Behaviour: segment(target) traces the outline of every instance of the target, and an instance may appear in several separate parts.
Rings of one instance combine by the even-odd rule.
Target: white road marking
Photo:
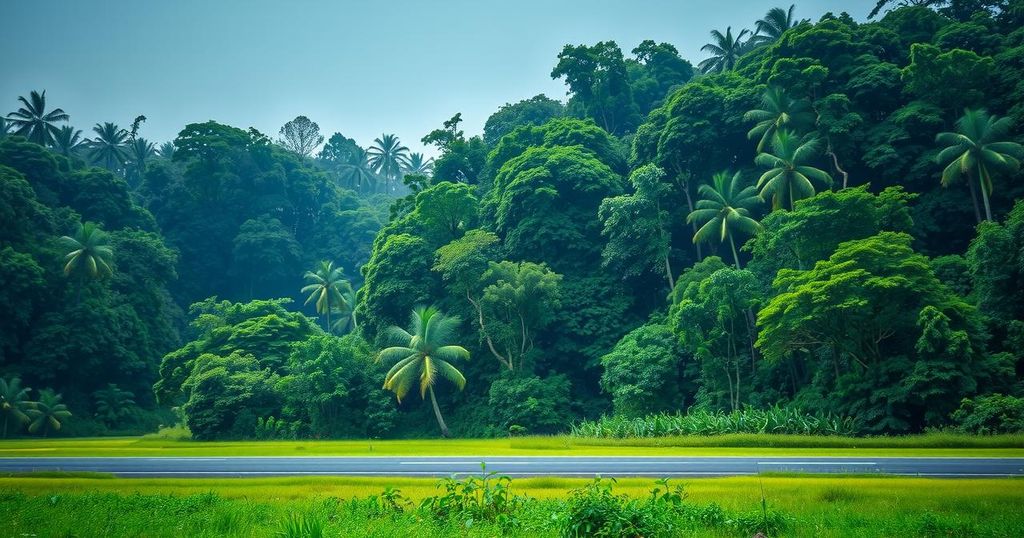
[[[851,462],[837,461],[835,462],[829,461],[758,461],[757,465],[827,465],[832,466],[847,465],[851,465],[874,466],[878,464],[875,462]]]

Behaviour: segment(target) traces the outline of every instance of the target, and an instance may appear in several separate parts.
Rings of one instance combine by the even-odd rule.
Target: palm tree
[[[27,412],[31,421],[28,428],[30,433],[35,433],[42,429],[45,438],[50,430],[56,431],[61,428],[61,421],[71,416],[71,412],[67,408],[65,404],[61,403],[62,396],[53,392],[51,389],[45,389],[40,392],[39,400]]]
[[[342,300],[336,311],[338,318],[332,326],[332,330],[339,333],[343,333],[350,330],[354,331],[358,328],[356,314],[355,310],[356,306],[356,295],[354,290],[348,282],[345,282],[346,285],[342,287],[341,294]]]
[[[160,145],[157,151],[158,155],[162,158],[169,160],[173,159],[176,148],[173,141],[168,141]]]
[[[771,194],[773,210],[782,207],[793,209],[795,201],[815,195],[815,188],[811,180],[830,186],[833,180],[828,173],[808,164],[820,151],[820,140],[815,137],[801,137],[790,131],[784,129],[778,131],[773,139],[771,152],[760,153],[755,159],[755,163],[768,170],[759,179],[757,184],[762,200]]]
[[[780,129],[787,128],[794,130],[813,124],[815,120],[815,114],[808,99],[793,99],[783,89],[776,87],[769,87],[765,92],[762,98],[762,108],[748,111],[744,116],[744,120],[757,122],[748,133],[748,139],[754,139],[760,137],[756,150],[760,154]]]
[[[114,171],[127,160],[126,143],[130,133],[111,122],[106,122],[102,124],[97,123],[93,129],[97,136],[90,143],[90,158],[95,163],[101,164],[109,170]]]
[[[403,171],[406,174],[414,174],[428,176],[432,174],[434,158],[425,158],[422,153],[411,153],[408,158],[407,162]]]
[[[90,278],[103,278],[112,274],[113,251],[109,245],[106,234],[94,223],[87,222],[77,226],[74,237],[66,236],[61,237],[59,241],[69,252],[65,255],[66,264],[64,268],[65,275],[69,276],[75,273],[83,273],[83,276]]]
[[[97,391],[93,393],[96,404],[96,417],[109,425],[114,425],[121,419],[127,415],[135,404],[134,395],[129,391],[124,390],[120,388],[115,384],[109,383],[106,388]]]
[[[384,177],[386,190],[391,191],[391,182],[400,178],[402,170],[408,165],[409,149],[401,144],[397,136],[392,134],[384,134],[381,138],[377,138],[367,151],[369,158],[369,163],[375,171]]]
[[[743,38],[751,32],[744,28],[734,39],[730,26],[724,36],[719,30],[712,30],[711,35],[714,41],[705,45],[701,48],[701,52],[709,52],[712,56],[700,62],[698,66],[704,73],[729,71],[733,70],[739,57],[742,55],[744,47]]]
[[[155,145],[140,137],[131,141],[127,146],[127,164],[126,171],[128,178],[135,184],[139,183],[145,174],[147,161],[156,155]]]
[[[974,203],[974,207],[977,221],[981,223],[981,216],[977,204],[975,181],[980,185],[986,220],[993,220],[989,198],[993,191],[992,176],[994,172],[1013,173],[1020,169],[1020,161],[1024,156],[1024,146],[1009,139],[1013,121],[1007,117],[999,117],[989,114],[983,109],[969,110],[956,123],[956,132],[944,132],[937,135],[936,142],[944,147],[935,160],[940,164],[947,164],[942,175],[941,184],[945,187],[965,176],[967,180]]]
[[[32,90],[28,99],[23,96],[18,97],[23,106],[15,112],[8,114],[8,118],[15,128],[15,135],[25,136],[28,140],[37,144],[47,146],[51,145],[58,130],[54,123],[69,120],[69,115],[59,108],[46,113],[46,99],[45,90],[41,93]]]
[[[315,300],[316,312],[321,315],[326,315],[325,330],[331,331],[331,313],[344,302],[343,290],[347,291],[351,289],[349,282],[343,278],[343,271],[341,267],[335,267],[332,262],[324,260],[320,262],[315,271],[307,271],[303,277],[311,283],[302,288],[301,292],[310,295],[305,302],[306,306]]]
[[[10,129],[11,123],[7,120],[4,117],[0,116],[0,141],[10,133]]]
[[[54,137],[53,146],[56,150],[66,157],[70,158],[83,144],[81,137],[82,131],[66,125],[61,127],[56,133]]]
[[[358,147],[355,147],[350,154],[347,161],[341,164],[341,167],[353,188],[371,184],[376,184],[378,178],[370,161],[370,156],[368,151]]]
[[[448,344],[460,322],[459,318],[446,316],[434,307],[420,308],[413,310],[409,332],[397,326],[389,327],[388,336],[398,345],[384,349],[378,354],[377,361],[395,362],[386,375],[384,388],[395,393],[399,402],[406,395],[414,383],[418,383],[421,397],[425,399],[428,393],[442,436],[449,437],[449,431],[444,421],[433,390],[439,374],[455,384],[460,391],[464,388],[466,381],[464,375],[450,362],[456,359],[469,359],[469,352],[461,346]]]
[[[760,44],[772,42],[777,40],[788,30],[796,26],[802,22],[794,19],[794,15],[795,5],[791,5],[787,10],[779,7],[771,8],[764,17],[756,22],[755,34],[751,37],[751,41]]]
[[[32,407],[32,403],[28,399],[30,388],[26,387],[21,387],[21,380],[17,377],[10,378],[0,378],[0,411],[2,411],[4,418],[3,437],[7,438],[9,422],[13,419],[15,423],[22,424],[26,423],[30,420],[26,412]]]
[[[693,243],[710,242],[716,239],[721,242],[729,241],[736,267],[740,270],[740,265],[734,239],[735,233],[755,234],[762,226],[750,216],[751,210],[762,201],[753,185],[745,185],[740,171],[730,177],[729,172],[721,172],[713,176],[713,185],[704,184],[699,187],[698,193],[703,198],[697,202],[696,207],[687,217],[687,224],[697,223],[702,225],[693,236]]]

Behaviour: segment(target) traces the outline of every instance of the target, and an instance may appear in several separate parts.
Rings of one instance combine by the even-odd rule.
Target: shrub
[[[952,413],[951,418],[955,429],[963,433],[976,434],[1000,434],[1024,432],[1024,399],[998,394],[992,394],[972,399],[964,399],[958,409]]]
[[[797,410],[778,407],[759,409],[749,408],[729,413],[701,411],[693,411],[683,415],[659,414],[636,418],[615,416],[602,418],[596,421],[584,421],[572,427],[571,435],[577,437],[620,438],[633,438],[690,435],[704,436],[747,433],[752,434],[782,434],[850,436],[859,432],[859,424],[855,419],[827,414],[808,414]]]
[[[485,465],[481,464],[481,468],[485,472],[481,477],[469,476],[463,479],[458,479],[453,476],[442,480],[437,487],[444,489],[444,494],[425,498],[421,503],[420,508],[438,519],[455,519],[470,527],[476,520],[498,523],[505,531],[518,526],[517,512],[528,502],[528,497],[511,494],[511,478],[507,476],[499,476],[495,473],[486,473]]]

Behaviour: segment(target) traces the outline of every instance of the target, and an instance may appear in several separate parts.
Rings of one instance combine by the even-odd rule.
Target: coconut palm
[[[744,116],[744,120],[756,122],[754,126],[748,133],[748,139],[754,139],[760,137],[756,150],[760,154],[780,129],[785,128],[797,130],[814,124],[815,114],[808,99],[793,99],[783,89],[776,87],[769,87],[762,97],[762,108],[748,111]]]
[[[62,396],[49,389],[45,389],[39,392],[39,398],[32,408],[27,410],[30,421],[28,428],[30,433],[35,433],[42,429],[44,437],[51,431],[56,431],[60,429],[63,421],[72,415],[65,404],[61,403]]]
[[[770,152],[760,153],[755,160],[755,164],[768,169],[759,179],[757,184],[762,200],[771,195],[773,210],[783,207],[793,209],[795,201],[815,195],[814,181],[829,186],[833,180],[827,172],[809,165],[810,161],[820,153],[820,140],[812,136],[800,137],[791,131],[783,129],[778,131],[772,141]]]
[[[68,251],[65,257],[66,263],[64,270],[65,275],[79,274],[89,278],[103,278],[112,274],[113,252],[109,245],[107,236],[95,223],[87,222],[77,226],[74,236],[62,236],[59,241]]]
[[[367,151],[369,157],[368,161],[373,170],[384,177],[386,190],[391,191],[391,182],[400,178],[403,170],[408,164],[409,149],[401,144],[397,136],[392,134],[385,134],[376,139]]]
[[[81,137],[82,131],[66,125],[61,127],[54,136],[53,147],[60,153],[66,157],[70,157],[80,148],[85,144]]]
[[[41,93],[31,90],[28,100],[22,95],[18,99],[23,105],[16,111],[8,114],[8,120],[12,123],[15,130],[14,134],[26,137],[29,141],[46,146],[51,146],[58,129],[53,123],[67,121],[70,116],[59,108],[46,112],[46,94],[45,90]]]
[[[176,147],[173,141],[169,141],[161,144],[157,150],[157,154],[162,158],[169,160],[173,159],[174,154],[176,150]]]
[[[307,305],[315,300],[315,307],[318,314],[326,316],[325,325],[326,330],[331,330],[331,313],[339,307],[344,301],[343,290],[351,290],[351,285],[343,277],[343,271],[341,267],[335,267],[332,261],[320,261],[316,269],[305,273],[304,278],[311,283],[302,288],[301,292],[309,295],[305,303]]]
[[[750,216],[751,210],[762,202],[754,186],[747,185],[740,172],[731,175],[727,172],[721,172],[713,176],[713,185],[701,185],[697,193],[703,198],[697,202],[696,207],[687,217],[687,223],[703,224],[693,236],[693,242],[729,242],[736,267],[740,269],[740,264],[734,238],[738,232],[753,236],[762,226]]]
[[[356,295],[354,290],[347,281],[341,290],[342,301],[336,310],[337,318],[332,326],[332,330],[338,333],[342,333],[356,330],[358,327],[355,309],[356,307]]]
[[[131,141],[127,146],[126,157],[126,172],[127,178],[134,184],[140,182],[146,171],[147,162],[153,158],[156,154],[155,148],[154,144],[140,137]]]
[[[936,142],[944,147],[936,159],[938,163],[946,165],[940,183],[945,187],[965,177],[971,190],[977,222],[982,222],[978,208],[975,181],[980,185],[986,220],[993,220],[989,198],[993,191],[992,174],[997,173],[1014,173],[1020,169],[1020,161],[1024,156],[1024,146],[1011,140],[1012,119],[1005,117],[999,117],[988,114],[984,109],[968,110],[956,123],[956,132],[944,132],[937,135]]]
[[[353,188],[362,187],[365,185],[376,185],[378,177],[373,167],[370,163],[370,156],[368,151],[361,148],[355,147],[350,153],[346,162],[342,163],[340,167],[345,178]]]
[[[134,399],[134,395],[129,391],[119,388],[116,384],[110,383],[107,388],[99,390],[93,393],[96,410],[95,416],[108,425],[113,425],[129,414],[130,410],[136,403]]]
[[[0,116],[0,140],[7,136],[10,132],[11,128],[11,123],[7,120],[4,117]]]
[[[794,15],[795,5],[791,5],[787,10],[780,7],[771,8],[764,17],[756,22],[755,34],[751,37],[751,41],[758,44],[769,43],[777,40],[788,30],[803,22],[794,19]]]
[[[97,123],[93,129],[97,136],[90,143],[89,157],[95,163],[100,164],[112,171],[116,171],[126,160],[128,155],[126,148],[129,132],[110,122],[106,122],[102,124]]]
[[[3,437],[7,438],[9,423],[22,424],[29,422],[27,411],[34,405],[29,400],[30,388],[21,386],[21,380],[17,377],[10,378],[0,378],[0,411],[3,415],[4,424],[3,429]]]
[[[700,62],[698,66],[703,73],[730,71],[734,69],[737,61],[744,51],[744,45],[743,38],[751,32],[745,28],[734,37],[729,26],[725,35],[716,29],[711,31],[713,42],[703,46],[700,51],[712,53],[710,57]]]
[[[432,174],[434,158],[425,158],[422,153],[411,153],[408,158],[407,162],[403,171],[406,174],[414,174],[428,176]]]
[[[390,327],[387,334],[398,345],[384,349],[378,355],[377,360],[394,364],[386,374],[384,388],[393,392],[400,402],[414,384],[418,384],[421,397],[425,399],[428,393],[442,436],[449,437],[449,431],[444,421],[435,396],[434,387],[439,375],[454,383],[460,391],[464,388],[466,381],[464,376],[451,362],[457,359],[469,359],[469,352],[464,348],[450,343],[460,322],[459,318],[446,316],[434,307],[420,308],[413,310],[409,332],[397,326]]]

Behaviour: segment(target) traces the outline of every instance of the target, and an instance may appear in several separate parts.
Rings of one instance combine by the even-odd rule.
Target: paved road
[[[56,458],[42,457],[0,458],[0,474],[40,471],[86,471],[112,473],[124,477],[201,477],[326,475],[345,476],[437,476],[480,474],[482,460],[488,470],[515,477],[532,476],[552,476],[589,477],[598,474],[605,476],[689,477],[744,475],[775,472],[840,473],[879,474],[932,477],[995,477],[1024,476],[1024,458],[858,458],[834,457],[587,457],[392,457],[162,457]]]

